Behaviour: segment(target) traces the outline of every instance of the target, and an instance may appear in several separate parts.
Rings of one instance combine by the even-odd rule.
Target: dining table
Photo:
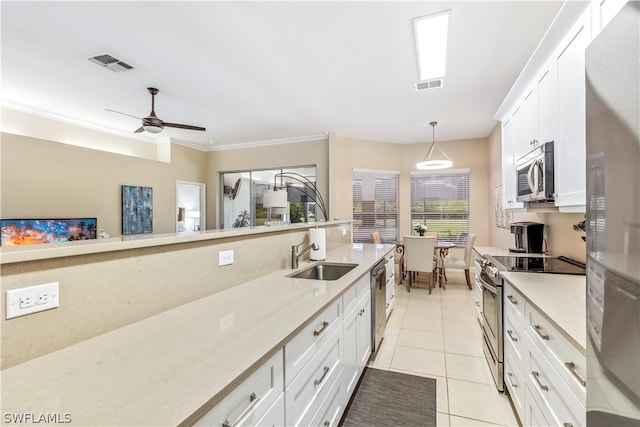
[[[439,240],[435,242],[434,250],[436,257],[436,279],[438,282],[439,286],[446,290],[446,274],[444,261],[450,249],[456,247],[458,244],[447,241]],[[404,256],[404,241],[395,241],[396,248],[396,252],[400,254],[399,270],[401,283],[406,279],[406,272]]]

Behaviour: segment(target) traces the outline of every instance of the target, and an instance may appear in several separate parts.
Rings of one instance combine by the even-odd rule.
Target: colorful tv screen
[[[4,219],[0,220],[0,224],[1,234],[0,241],[2,247],[63,242],[81,240],[96,239],[97,227],[97,218],[65,218],[63,219]]]

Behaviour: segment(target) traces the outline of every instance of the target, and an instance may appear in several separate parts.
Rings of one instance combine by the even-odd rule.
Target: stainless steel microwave
[[[529,202],[554,201],[554,142],[550,141],[542,144],[516,161],[516,177],[517,201],[524,202]]]

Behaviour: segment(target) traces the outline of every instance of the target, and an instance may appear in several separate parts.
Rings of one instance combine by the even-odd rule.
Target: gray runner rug
[[[351,401],[347,407],[340,423],[342,427],[436,427],[436,379],[428,378],[371,368],[365,368],[363,375]]]

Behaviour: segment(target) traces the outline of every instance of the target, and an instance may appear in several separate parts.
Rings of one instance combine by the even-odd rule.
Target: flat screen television
[[[0,245],[4,247],[37,244],[62,242],[93,239],[97,239],[97,218],[61,218],[57,219],[4,219],[0,220]]]

